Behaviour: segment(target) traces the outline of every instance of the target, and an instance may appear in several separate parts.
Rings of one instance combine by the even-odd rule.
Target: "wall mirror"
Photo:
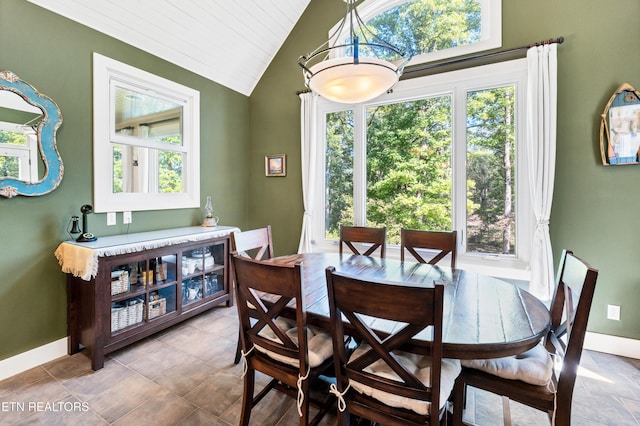
[[[0,76],[0,196],[11,198],[17,195],[36,196],[47,194],[59,186],[63,175],[63,164],[56,146],[56,132],[62,122],[62,115],[54,101],[39,92],[32,86],[10,71],[1,71]]]
[[[200,207],[199,183],[199,92],[190,88],[111,59],[94,52],[94,208],[98,212],[133,211]]]

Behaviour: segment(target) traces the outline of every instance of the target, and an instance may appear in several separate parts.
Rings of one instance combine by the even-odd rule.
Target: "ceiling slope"
[[[249,97],[262,75],[311,0],[27,0],[33,3],[168,61]]]

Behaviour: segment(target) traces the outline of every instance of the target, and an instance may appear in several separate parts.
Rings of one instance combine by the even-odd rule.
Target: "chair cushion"
[[[389,406],[408,409],[422,415],[428,414],[430,403],[381,391],[350,379],[350,384],[356,391],[372,397]],[[430,386],[430,376],[431,358],[428,356],[396,351],[394,353],[401,363],[425,385]],[[451,359],[442,359],[441,368],[441,382],[439,408],[444,406],[454,386],[455,381],[461,371],[461,366],[459,360]],[[376,375],[398,381],[400,380],[396,373],[382,360],[378,360],[364,370]],[[368,344],[363,344],[351,355],[350,359],[358,357],[371,348]]]
[[[534,385],[544,386],[548,384],[551,379],[553,371],[553,362],[548,352],[541,343],[530,350],[518,355],[494,359],[462,360],[462,366],[479,370],[505,379],[518,380]]]
[[[332,339],[330,334],[318,328],[311,326],[307,326],[308,351],[309,363],[310,367],[317,367],[327,359],[333,355]],[[278,326],[293,341],[297,344],[298,340],[296,322],[292,320],[279,317],[274,321]],[[295,367],[299,367],[298,359],[284,356],[268,350],[256,344],[256,349],[274,359],[278,361]],[[276,342],[283,343],[269,327],[265,327],[259,334],[261,336]]]

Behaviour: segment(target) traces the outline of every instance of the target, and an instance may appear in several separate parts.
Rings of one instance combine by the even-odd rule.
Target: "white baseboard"
[[[584,349],[597,351],[630,358],[640,359],[640,340],[589,332],[587,332],[585,338]]]
[[[67,355],[67,337],[33,349],[28,351],[0,361],[0,381],[7,378],[30,369],[46,363],[62,356]]]

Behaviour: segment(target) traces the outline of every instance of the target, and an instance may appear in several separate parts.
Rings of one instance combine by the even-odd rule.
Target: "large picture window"
[[[528,188],[524,141],[524,125],[526,78],[526,60],[519,60],[403,81],[396,86],[393,93],[382,96],[371,103],[351,107],[318,98],[318,140],[316,194],[321,194],[314,209],[314,239],[318,249],[331,250],[337,240],[339,224],[386,226],[388,245],[399,245],[400,228],[431,230],[459,230],[460,263],[499,263],[503,266],[524,268],[528,263],[533,225]]]

